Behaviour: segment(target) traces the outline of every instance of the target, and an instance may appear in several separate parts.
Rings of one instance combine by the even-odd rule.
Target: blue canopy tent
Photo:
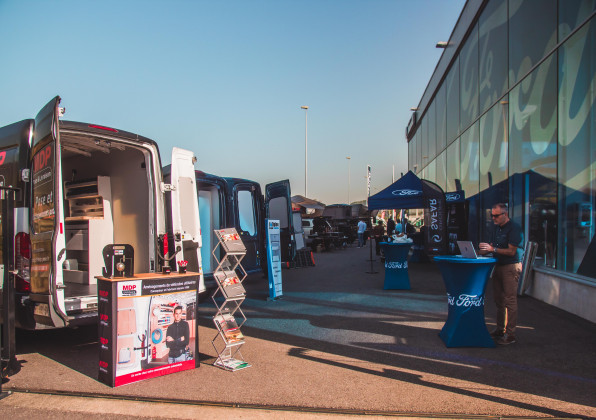
[[[378,193],[368,198],[368,210],[423,208],[426,230],[424,237],[426,252],[430,254],[445,254],[447,249],[446,218],[446,203],[444,191],[436,184],[426,180],[422,180],[409,170],[403,177]]]

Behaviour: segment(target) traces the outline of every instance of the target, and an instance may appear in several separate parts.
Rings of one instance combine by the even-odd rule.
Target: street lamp
[[[305,197],[308,197],[307,188],[307,114],[309,107],[310,106],[300,106],[302,107],[300,108],[305,110]]]
[[[351,156],[350,158],[349,156],[345,158],[348,160],[348,201],[347,203],[349,206],[350,202],[350,188],[351,190],[350,182],[351,178],[350,173],[350,166]]]

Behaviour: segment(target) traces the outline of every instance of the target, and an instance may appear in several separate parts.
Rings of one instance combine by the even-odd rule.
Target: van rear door
[[[261,263],[262,254],[265,250],[264,243],[264,224],[262,212],[263,204],[262,194],[258,183],[241,179],[227,178],[228,184],[232,185],[232,203],[233,219],[229,227],[235,227],[239,233],[246,248],[247,252],[242,262],[243,267],[247,273],[253,273],[261,270]]]
[[[64,217],[62,195],[62,184],[58,108],[61,98],[57,96],[47,104],[38,114],[35,121],[31,159],[31,185],[32,191],[30,227],[31,249],[31,300],[36,303],[34,314],[35,321],[41,324],[57,327],[64,327],[68,323],[64,302],[64,286],[61,268],[57,269],[65,258]]]
[[[199,293],[206,291],[202,269],[201,248],[202,244],[198,200],[194,164],[196,159],[191,151],[174,147],[172,151],[171,168],[171,183],[173,187],[171,193],[172,224],[175,246],[180,246],[181,250],[176,256],[177,263],[183,260],[188,262],[187,270],[200,273]]]
[[[228,194],[228,187],[224,178],[214,175],[205,173],[201,171],[195,171],[198,190],[199,214],[201,226],[201,240],[202,244],[201,249],[203,272],[208,280],[212,279],[212,274],[215,268],[222,257],[221,246],[213,257],[212,250],[219,243],[214,231],[228,227],[227,222]]]
[[[289,179],[265,185],[265,204],[266,218],[280,220],[281,257],[283,262],[290,262],[294,260],[296,250],[296,246],[292,221],[292,209],[290,185]]]

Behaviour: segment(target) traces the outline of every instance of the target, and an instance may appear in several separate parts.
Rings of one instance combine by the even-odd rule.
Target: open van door
[[[65,257],[64,210],[60,162],[59,109],[60,97],[56,96],[36,115],[31,156],[32,163],[31,184],[32,193],[30,227],[31,251],[31,301],[35,302],[34,316],[36,323],[57,327],[67,326],[67,318],[64,300],[64,285],[61,265]]]
[[[202,266],[201,250],[202,242],[198,200],[194,164],[196,159],[191,151],[174,147],[172,151],[171,168],[171,181],[172,189],[171,193],[172,225],[175,244],[175,248],[180,246],[181,250],[176,256],[176,262],[183,260],[188,261],[187,270],[200,273],[199,293],[205,292],[205,287]]]
[[[282,262],[289,262],[293,261],[296,253],[296,246],[292,221],[292,209],[290,185],[289,179],[265,185],[265,210],[266,218],[280,220],[281,248],[281,252]]]
[[[242,265],[247,273],[253,273],[261,270],[262,259],[265,251],[264,239],[263,200],[261,189],[259,184],[253,181],[235,178],[226,178],[232,192],[232,208],[233,214],[229,214],[232,218],[229,227],[235,227],[239,233],[244,244],[247,250],[246,254],[242,261]]]
[[[199,197],[199,212],[201,227],[201,235],[202,245],[201,250],[203,271],[206,281],[213,280],[213,272],[222,257],[221,248],[217,255],[217,262],[212,253],[213,249],[219,243],[214,231],[227,227],[227,200],[228,194],[226,181],[221,177],[199,171],[195,171]]]

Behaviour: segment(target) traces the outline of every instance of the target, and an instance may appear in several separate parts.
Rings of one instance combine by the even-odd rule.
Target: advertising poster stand
[[[248,275],[240,263],[246,254],[246,248],[235,228],[214,230],[218,243],[214,248],[212,254],[218,264],[214,272],[214,277],[218,287],[212,295],[212,299],[217,309],[213,319],[217,332],[211,343],[218,355],[214,365],[228,371],[237,371],[251,366],[244,359],[240,350],[245,343],[244,336],[240,329],[246,321],[246,317],[240,307],[247,295],[242,283]],[[218,254],[219,247],[223,253],[223,257],[219,261]]]
[[[282,297],[282,282],[281,259],[280,226],[280,220],[266,219],[267,232],[267,257],[268,273],[269,295],[269,300],[275,300]]]
[[[198,351],[198,326],[196,318],[197,309],[199,273],[186,272],[188,273],[166,275],[154,273],[138,274],[132,277],[98,278],[99,346],[99,381],[113,387],[119,386],[184,370],[193,369],[199,366]]]

